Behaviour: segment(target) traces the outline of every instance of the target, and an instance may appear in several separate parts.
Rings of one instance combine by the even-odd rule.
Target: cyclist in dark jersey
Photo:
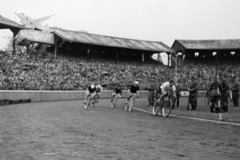
[[[101,85],[100,84],[96,86],[96,96],[95,94],[96,103],[97,103],[99,98],[100,98],[101,93],[103,89]]]
[[[111,103],[113,104],[111,106],[113,109],[113,105],[116,105],[114,104],[113,103],[114,98],[121,98],[122,94],[122,88],[119,86],[115,86],[117,87],[113,90],[112,95]],[[116,103],[116,102],[115,101],[115,103]]]
[[[94,97],[96,93],[96,88],[94,84],[90,85],[87,89],[85,93],[86,94],[84,102],[86,105],[86,101],[89,96],[90,96]]]
[[[134,84],[130,86],[129,92],[129,96],[126,101],[126,103],[127,105],[129,100],[135,93],[139,98],[139,94],[138,91],[140,90],[138,81],[134,81]]]

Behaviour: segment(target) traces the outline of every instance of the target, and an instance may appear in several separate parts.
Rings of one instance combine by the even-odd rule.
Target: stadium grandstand
[[[28,56],[19,50],[16,51],[16,54],[1,54],[1,82],[0,89],[5,90],[84,90],[91,82],[100,83],[107,89],[113,89],[115,84],[121,83],[126,90],[133,80],[139,80],[141,89],[146,89],[160,81],[165,81],[171,77],[170,72],[172,70],[166,67],[157,61],[152,59],[151,56],[155,53],[159,53],[164,52],[169,54],[175,52],[170,48],[161,42],[145,41],[106,36],[67,30],[59,29],[54,28],[55,44],[48,48],[46,53],[42,55]],[[6,20],[1,22],[10,28],[13,26],[19,30],[23,28],[21,25],[16,24],[10,20],[9,20],[8,24]]]
[[[223,76],[231,86],[233,77],[239,77],[240,73],[239,67],[240,47],[240,39],[233,39],[231,40],[227,39],[225,40],[175,40],[171,48],[177,52],[178,58],[178,62],[179,66],[178,71],[182,80],[183,86],[187,87],[187,81],[191,76],[195,76],[198,80],[201,90],[206,90],[206,86],[208,82],[213,80],[217,69],[219,74]]]

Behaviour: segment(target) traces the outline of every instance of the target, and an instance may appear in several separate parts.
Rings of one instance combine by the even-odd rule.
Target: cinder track
[[[240,131],[240,127],[231,125],[219,124],[212,123],[174,117],[164,118],[135,110],[131,113],[124,111],[124,100],[120,100],[114,109],[110,108],[110,100],[104,100],[102,98],[95,108],[90,107],[87,111],[83,109],[83,101],[73,101],[51,102],[25,104],[4,106],[0,107],[0,160],[18,160],[22,159],[35,160],[80,159],[113,159],[122,160],[131,159],[154,160],[161,159],[168,160],[179,159],[186,160],[195,159],[199,160],[208,159],[215,160],[240,159],[240,139],[239,135]],[[142,109],[151,110],[147,105],[146,99],[137,99],[136,106]],[[197,115],[205,114],[202,108],[197,112],[188,112],[185,114]],[[173,110],[173,114],[184,114],[181,109]],[[181,108],[186,107],[182,104]]]

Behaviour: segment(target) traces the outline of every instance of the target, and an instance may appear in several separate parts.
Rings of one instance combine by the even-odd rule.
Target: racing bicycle
[[[86,101],[86,105],[85,103],[84,109],[86,110],[90,107],[91,103],[94,108],[95,106],[96,100],[95,96],[88,96],[88,97]]]
[[[136,97],[137,97],[139,96],[135,93],[134,93],[129,100],[125,107],[125,111],[127,111],[132,112],[134,105],[134,104]]]
[[[163,98],[159,101],[161,102],[157,102],[157,98],[156,101],[152,110],[152,114],[155,116],[158,115],[159,112],[163,117],[168,117],[170,114],[173,108],[173,105],[174,99],[173,95],[168,93],[166,96],[162,97]]]
[[[121,98],[121,95],[117,94],[115,94],[114,97],[111,102],[112,102],[111,107],[112,108],[114,108],[119,98]]]

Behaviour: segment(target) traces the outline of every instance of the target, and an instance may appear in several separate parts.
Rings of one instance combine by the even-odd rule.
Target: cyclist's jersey
[[[116,87],[114,91],[116,94],[120,94],[121,96],[122,93],[122,89],[117,87]]]
[[[161,87],[160,87],[162,91],[162,93],[170,93],[168,92],[173,91],[173,93],[176,93],[176,88],[174,84],[171,89],[170,86],[170,82],[166,82],[164,83],[163,83]]]
[[[96,92],[98,93],[102,91],[102,87],[99,85],[97,86],[96,87]]]
[[[96,91],[96,87],[94,85],[94,89],[93,87],[92,89],[90,85],[87,90],[90,92],[88,93],[94,93]]]
[[[134,86],[133,84],[130,88],[130,92],[133,93],[138,93],[136,92],[140,90],[139,87],[140,86]]]

